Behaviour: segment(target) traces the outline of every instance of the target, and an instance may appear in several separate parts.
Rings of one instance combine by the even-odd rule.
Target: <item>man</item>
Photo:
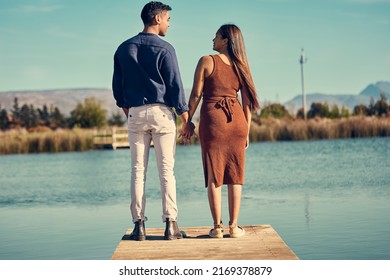
[[[176,114],[180,115],[185,125],[188,119],[188,107],[186,103],[175,50],[168,42],[163,40],[158,36],[165,36],[169,27],[170,12],[171,7],[160,2],[153,1],[145,5],[141,13],[141,17],[145,26],[142,32],[122,43],[118,48],[114,56],[113,93],[117,106],[122,108],[128,120],[128,133],[131,155],[131,212],[133,221],[135,225],[130,239],[141,241],[146,239],[145,226],[145,182],[148,159],[151,141],[153,141],[159,173],[162,198],[162,218],[166,225],[164,236],[165,240],[171,240],[183,238],[177,223],[176,184],[174,173],[174,157],[176,145]]]

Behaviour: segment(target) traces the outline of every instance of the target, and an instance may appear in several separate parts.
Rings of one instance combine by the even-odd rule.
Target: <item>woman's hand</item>
[[[190,141],[191,137],[195,135],[196,137],[195,129],[195,125],[190,121],[185,124],[183,124],[181,134],[180,132],[181,142],[183,144],[188,144]]]
[[[249,146],[249,136],[248,134],[246,141],[245,149],[247,149]]]

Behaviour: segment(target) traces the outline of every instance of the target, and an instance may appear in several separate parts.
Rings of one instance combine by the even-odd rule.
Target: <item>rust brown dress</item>
[[[237,98],[237,93],[240,88],[240,83],[237,75],[233,67],[223,62],[221,58],[217,55],[213,55],[214,65],[214,69],[210,76],[205,78],[203,92],[203,100],[200,113],[199,136],[201,147],[205,181],[205,185],[207,186],[209,175],[214,177],[216,186],[220,186],[226,184],[244,184],[245,152],[245,148],[247,136],[247,122],[242,107]]]

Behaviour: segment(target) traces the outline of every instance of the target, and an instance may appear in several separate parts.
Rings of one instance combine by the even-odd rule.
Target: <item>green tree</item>
[[[24,104],[21,108],[19,113],[20,125],[23,127],[29,128],[36,127],[38,124],[38,116],[37,112],[33,106],[34,105],[30,105]]]
[[[360,104],[361,105],[356,105],[353,110],[353,115],[360,116],[364,116],[368,115],[369,109],[366,105]]]
[[[289,113],[284,106],[278,103],[271,103],[273,104],[266,105],[261,111],[260,117],[265,118],[283,118],[287,117],[289,118],[291,117]]]
[[[122,111],[115,111],[117,112],[113,113],[112,114],[109,120],[108,119],[108,124],[112,126],[122,126],[127,122],[124,119],[124,115]]]
[[[390,109],[387,99],[384,93],[382,92],[381,91],[381,96],[380,100],[378,100],[375,104],[373,108],[375,113],[375,115],[379,116],[386,115],[389,113]]]
[[[13,124],[16,126],[20,125],[20,110],[21,110],[19,106],[18,98],[16,96],[14,99],[13,110],[12,108],[11,112],[13,116]]]
[[[343,106],[341,110],[340,117],[343,118],[348,118],[350,114],[349,110],[347,110],[349,109]]]
[[[28,105],[26,104],[24,104],[20,109],[19,117],[20,119],[20,124],[23,128],[24,127],[28,128],[30,124],[30,109]]]
[[[37,127],[39,123],[39,118],[37,110],[36,111],[32,104],[29,106],[30,116],[29,127]]]
[[[8,113],[6,110],[7,109],[2,109],[0,103],[0,129],[2,130],[6,130],[10,128],[10,123]]]
[[[380,116],[389,114],[390,110],[390,106],[389,106],[386,95],[385,96],[384,92],[381,92],[381,96],[379,100],[375,102],[375,98],[371,97],[370,102],[370,104],[367,111],[367,115],[372,116]]]
[[[337,105],[338,104],[333,104],[333,105],[329,113],[329,118],[334,119],[340,118],[340,111]]]
[[[375,101],[374,97],[371,96],[370,98],[370,102],[369,107],[368,105],[367,115],[371,116],[376,115],[375,108]]]
[[[49,126],[53,129],[60,127],[63,128],[67,127],[67,122],[65,117],[60,111],[58,107],[55,107],[54,109],[51,107],[49,115]]]
[[[79,103],[76,107],[71,113],[70,122],[70,126],[73,127],[77,126],[82,128],[103,127],[107,123],[106,114],[106,110],[102,108],[102,104],[93,97],[85,99],[83,104]]]
[[[311,107],[307,114],[307,117],[310,118],[320,117],[321,118],[329,117],[330,113],[329,112],[329,107],[327,103],[326,102],[322,104],[322,103],[313,102],[311,105]]]
[[[297,112],[296,117],[299,119],[304,119],[303,108],[300,108]]]
[[[47,105],[45,105],[47,104],[43,105],[42,109],[38,109],[38,113],[40,121],[41,121],[42,125],[46,126],[50,126],[50,113],[49,113]]]

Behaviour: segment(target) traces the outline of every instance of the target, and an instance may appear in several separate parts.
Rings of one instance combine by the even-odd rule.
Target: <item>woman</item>
[[[186,141],[194,134],[194,125],[191,120],[202,97],[203,99],[200,115],[199,132],[205,180],[205,184],[208,189],[208,196],[211,213],[214,221],[214,228],[210,230],[209,236],[215,238],[223,238],[222,209],[222,185],[226,184],[228,188],[229,224],[229,235],[234,238],[244,236],[245,230],[237,225],[240,207],[241,195],[244,178],[245,150],[249,144],[249,131],[251,120],[251,111],[259,109],[260,105],[256,95],[256,91],[247,60],[243,38],[240,30],[236,25],[228,24],[220,27],[213,41],[213,49],[220,54],[201,57],[195,70],[194,81],[189,102],[189,121],[183,129],[182,136]],[[237,98],[237,91],[241,91],[242,107]]]

